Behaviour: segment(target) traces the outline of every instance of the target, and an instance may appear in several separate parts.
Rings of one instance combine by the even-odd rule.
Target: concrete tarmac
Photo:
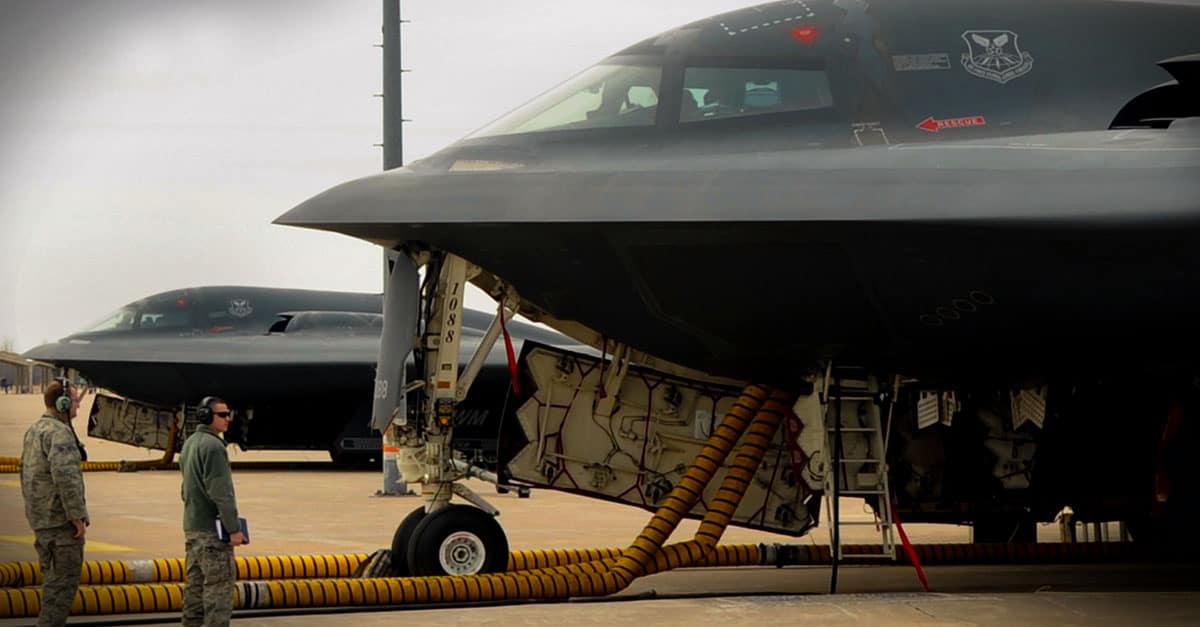
[[[636,623],[649,624],[742,624],[784,620],[836,625],[878,621],[888,624],[1143,624],[1148,618],[1159,624],[1200,624],[1200,569],[1190,566],[1086,566],[939,567],[927,569],[936,594],[925,594],[909,567],[846,567],[841,570],[839,596],[827,596],[830,573],[828,567],[738,568],[675,571],[640,579],[616,599],[496,606],[276,615],[272,612],[242,612],[236,624],[263,625],[392,624],[396,622],[493,624]],[[397,522],[421,503],[416,497],[374,497],[382,482],[380,472],[328,470],[234,472],[241,514],[248,518],[253,540],[238,555],[287,555],[369,552],[388,545]],[[142,471],[134,473],[95,472],[85,475],[91,520],[85,557],[92,560],[124,560],[182,556],[183,547],[178,471]],[[497,506],[512,549],[626,546],[651,516],[645,510],[536,488],[531,499],[496,494],[490,485],[474,481],[471,486]],[[32,534],[25,523],[18,476],[0,474],[0,561],[33,560]],[[40,395],[0,395],[0,456],[19,456],[23,431],[43,412]],[[92,399],[88,396],[75,423],[93,461],[156,459],[160,453],[86,438],[86,417]],[[827,529],[821,528],[803,539],[730,527],[722,543],[787,542],[828,543]],[[907,528],[914,542],[963,542],[969,540],[969,528],[946,525],[912,525]],[[246,452],[230,448],[235,461],[327,461],[326,452]],[[177,615],[141,615],[120,617],[79,617],[71,623],[124,624],[146,620],[178,621]],[[871,526],[847,528],[847,543],[879,541]],[[868,519],[860,501],[846,500],[842,507],[848,518]],[[671,540],[690,539],[697,523],[686,520]],[[1048,524],[1038,531],[1042,541],[1055,541],[1058,529]],[[0,619],[0,626],[30,623]]]

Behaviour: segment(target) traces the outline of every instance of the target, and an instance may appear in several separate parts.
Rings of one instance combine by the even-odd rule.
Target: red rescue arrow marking
[[[942,129],[970,127],[987,125],[984,116],[975,116],[944,119],[936,119],[930,116],[916,126],[916,127],[928,132],[936,133]]]

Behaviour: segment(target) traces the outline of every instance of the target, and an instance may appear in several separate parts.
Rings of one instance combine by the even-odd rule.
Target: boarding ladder
[[[828,469],[824,477],[826,506],[829,518],[830,546],[838,561],[862,559],[896,559],[892,512],[887,473],[886,451],[881,413],[879,387],[875,378],[860,368],[830,367],[826,374],[826,392],[823,398],[825,416]],[[839,495],[861,497],[869,501],[874,497],[877,501],[874,520],[834,520],[834,477],[839,415],[841,440]],[[879,551],[847,554],[842,551],[846,543],[842,527],[876,525],[880,532]],[[840,531],[835,535],[835,525]]]

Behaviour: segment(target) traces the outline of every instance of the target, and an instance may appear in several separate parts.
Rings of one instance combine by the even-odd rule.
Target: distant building
[[[44,390],[45,386],[55,378],[58,369],[51,365],[27,360],[19,354],[0,350],[0,378],[7,379],[10,393],[39,393]]]

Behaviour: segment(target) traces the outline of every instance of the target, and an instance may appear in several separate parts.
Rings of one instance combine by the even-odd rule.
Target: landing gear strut
[[[507,567],[508,543],[494,507],[459,480],[472,476],[499,484],[499,477],[456,458],[451,446],[456,405],[462,401],[500,333],[500,318],[493,321],[467,366],[459,373],[465,283],[481,271],[457,256],[444,253],[419,252],[413,260],[426,266],[425,280],[419,291],[418,341],[413,349],[417,370],[423,379],[415,383],[418,414],[413,422],[402,416],[392,423],[401,445],[396,459],[402,476],[420,484],[425,505],[410,513],[396,529],[392,543],[392,571],[396,576],[465,575],[503,571]],[[455,494],[472,505],[449,504]]]

